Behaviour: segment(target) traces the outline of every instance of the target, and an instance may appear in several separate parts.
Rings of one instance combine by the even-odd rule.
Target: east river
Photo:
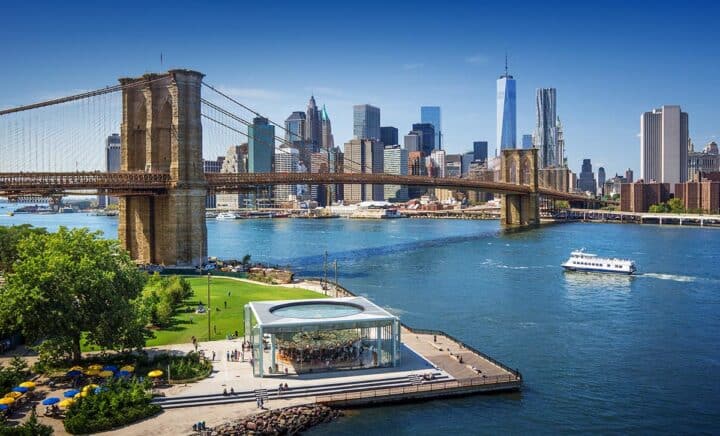
[[[358,410],[334,424],[317,427],[310,434],[525,434],[571,432],[594,433],[718,433],[720,425],[720,230],[681,227],[598,224],[566,224],[512,235],[500,234],[497,221],[413,220],[377,221],[276,219],[208,222],[210,255],[239,258],[249,252],[254,260],[292,266],[300,275],[321,276],[325,250],[331,263],[337,259],[340,283],[357,293],[366,296],[400,316],[410,326],[443,330],[520,371],[526,378],[520,393],[472,397]],[[635,258],[640,274],[635,277],[564,273],[559,266],[573,249],[582,248],[601,255]],[[6,216],[4,209],[0,225],[25,222],[54,229],[59,225],[85,226],[116,237],[116,218],[87,216],[83,214]]]

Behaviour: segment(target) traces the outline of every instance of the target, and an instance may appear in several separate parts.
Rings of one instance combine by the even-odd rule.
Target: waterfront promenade
[[[560,222],[567,220],[577,220],[599,222],[670,225],[710,227],[720,227],[720,215],[706,214],[684,214],[666,213],[632,212],[612,211],[593,209],[570,209],[563,213],[556,215],[555,221]]]

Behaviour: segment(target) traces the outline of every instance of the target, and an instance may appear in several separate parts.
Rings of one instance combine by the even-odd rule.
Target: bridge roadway
[[[205,173],[208,192],[223,193],[248,191],[260,186],[290,184],[310,184],[315,185],[338,184],[370,184],[419,186],[475,190],[500,194],[531,194],[530,186],[502,182],[486,181],[464,178],[438,178],[423,176],[408,176],[368,173]],[[169,188],[174,187],[170,173],[134,172],[124,172],[108,173],[99,172],[18,173],[0,173],[0,195],[38,194],[47,196],[92,191],[100,191],[119,196],[162,194]],[[573,201],[595,201],[584,196],[539,187],[538,194],[551,198]]]

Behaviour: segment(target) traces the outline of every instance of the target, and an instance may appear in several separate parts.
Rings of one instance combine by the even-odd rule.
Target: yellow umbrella
[[[160,370],[153,370],[148,373],[148,377],[155,378],[159,377],[163,375],[163,372]]]
[[[111,371],[101,371],[99,374],[100,377],[107,378],[112,377],[114,373]]]
[[[121,366],[120,370],[123,371],[133,372],[135,368],[131,365],[126,365],[122,367]]]
[[[98,370],[98,371],[102,370],[103,366],[98,364],[94,364],[89,366],[88,365],[88,369],[93,370]]]
[[[84,373],[89,376],[96,376],[101,372],[97,369],[89,369],[84,372]]]
[[[82,370],[85,369],[81,366],[76,365],[76,366],[71,367],[70,370],[84,371]]]
[[[98,385],[96,384],[88,384],[82,388],[82,391],[85,392],[92,390],[98,387]]]
[[[10,397],[3,397],[5,398],[0,398],[0,404],[9,405],[13,404],[15,401],[15,399]]]
[[[19,384],[20,387],[24,387],[28,389],[33,389],[37,386],[36,385],[34,382],[30,381],[26,381],[24,382]]]
[[[64,399],[66,400],[62,400],[58,405],[59,407],[66,408],[73,404],[75,401],[72,399]]]
[[[80,392],[73,397],[75,399],[84,398],[88,396],[88,391],[82,391],[84,392]]]
[[[5,396],[5,398],[11,398],[14,400],[22,396],[23,394],[19,392],[12,391],[12,392],[7,393]]]

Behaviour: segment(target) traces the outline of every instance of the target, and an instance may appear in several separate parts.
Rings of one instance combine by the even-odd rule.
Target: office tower
[[[523,134],[522,137],[522,148],[525,149],[529,149],[533,147],[533,136],[530,134]]]
[[[371,105],[364,104],[353,106],[353,134],[356,139],[367,139],[380,140],[380,109]]]
[[[404,137],[404,145],[405,149],[409,152],[422,152],[422,138],[420,132],[411,131],[406,135]]]
[[[556,126],[556,130],[557,152],[556,156],[559,166],[565,168],[567,167],[567,164],[565,154],[565,145],[563,127],[561,121],[559,117],[557,117]]]
[[[306,113],[299,111],[294,111],[285,121],[285,139],[286,141],[294,144],[301,143],[305,140],[306,122]]]
[[[384,168],[384,147],[381,141],[367,139],[356,139],[345,142],[344,151],[343,173],[382,173]],[[354,184],[352,185],[345,185],[344,194],[345,201],[353,203],[371,200],[383,200],[384,194],[383,185]]]
[[[634,179],[634,174],[632,169],[628,168],[625,172],[625,177],[626,183],[633,183]]]
[[[243,173],[247,172],[248,156],[248,143],[230,146],[227,151],[223,159],[219,172],[228,174],[239,173]],[[215,204],[218,209],[230,209],[230,210],[242,208],[246,206],[245,202],[247,198],[247,194],[241,193],[230,193],[220,194],[216,194]]]
[[[539,168],[548,168],[560,166],[557,155],[557,138],[556,121],[557,117],[556,104],[556,88],[540,88],[536,90],[536,122],[534,142],[534,147],[539,149]]]
[[[221,170],[226,156],[220,156],[215,160],[209,160],[203,159],[203,169],[204,173],[219,173]],[[206,208],[216,208],[217,205],[216,196],[217,195],[208,193],[206,196]]]
[[[590,192],[594,195],[597,193],[596,189],[597,185],[592,168],[591,159],[583,159],[582,170],[579,176],[577,181],[578,189],[582,192]]]
[[[398,129],[391,126],[385,127],[380,127],[380,139],[384,145],[399,145],[398,138]]]
[[[408,175],[408,151],[398,145],[387,145],[384,149],[384,173],[396,175]],[[395,185],[384,185],[384,194],[385,200],[395,202],[408,201],[408,190],[407,186]]]
[[[435,132],[434,139],[434,147],[437,149],[442,149],[442,139],[443,141],[441,122],[441,108],[438,106],[421,106],[421,123],[427,124],[431,124],[433,127]]]
[[[117,172],[120,170],[121,158],[121,138],[119,134],[115,133],[106,138],[105,151],[105,160],[106,172]],[[118,202],[117,197],[112,197],[107,195],[101,194],[98,197],[98,208],[104,208],[110,205],[116,205]]]
[[[467,176],[469,174],[469,170],[472,163],[475,159],[474,156],[474,152],[467,152],[462,155],[462,169],[461,173],[463,176]]]
[[[323,105],[321,113],[321,135],[322,139],[321,144],[322,148],[326,149],[330,149],[334,147],[334,137],[332,133],[331,121],[327,112],[325,105]]]
[[[253,124],[248,126],[248,173],[267,173],[272,172],[272,164],[274,149],[274,137],[275,131],[273,125],[269,124],[268,119],[263,117],[257,117],[253,119]]]
[[[641,178],[647,183],[654,181],[664,183],[669,183],[672,190],[675,184],[687,181],[688,177],[688,150],[689,144],[688,121],[688,114],[681,111],[680,106],[674,105],[666,105],[651,112],[646,112],[641,115],[640,130],[641,156]]]
[[[432,171],[428,171],[428,174],[437,177],[443,178],[447,175],[445,173],[446,153],[444,150],[434,150],[430,153],[429,162],[431,163],[430,168],[432,168]]]
[[[283,145],[275,149],[275,172],[282,173],[295,173],[299,171],[300,166],[299,151],[295,148]],[[297,185],[277,185],[275,188],[275,202],[277,203],[290,201],[294,200],[297,194]]]
[[[474,141],[473,146],[474,160],[479,161],[487,161],[488,155],[488,141]]]
[[[507,58],[506,56],[505,72],[497,81],[497,149],[511,149],[516,147],[516,83],[514,77],[508,74]]]
[[[462,174],[462,160],[463,156],[460,154],[447,154],[445,158],[445,177],[460,177]]]
[[[439,149],[435,147],[435,133],[433,125],[429,123],[417,123],[412,125],[412,131],[417,132],[421,137],[421,151],[423,151],[426,156],[429,156],[434,150]]]
[[[305,140],[307,145],[310,146],[311,152],[317,151],[317,149],[320,145],[322,141],[321,134],[322,134],[321,119],[320,111],[318,110],[314,96],[311,96],[306,111],[306,119]]]
[[[703,150],[696,152],[691,150],[688,154],[688,180],[699,180],[700,173],[716,172],[720,171],[720,156],[717,144],[714,142],[710,142],[705,146]]]
[[[604,167],[599,167],[598,170],[597,182],[598,186],[597,192],[601,195],[605,194],[604,193],[604,187],[606,179],[606,176]]]

